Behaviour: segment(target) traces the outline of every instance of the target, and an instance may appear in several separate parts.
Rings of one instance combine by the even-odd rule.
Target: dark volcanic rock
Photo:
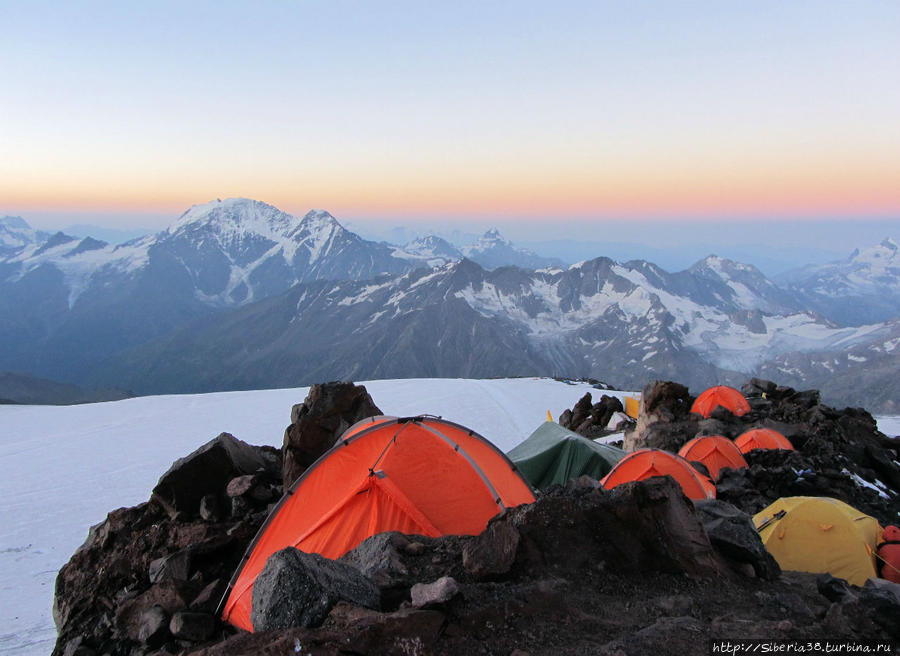
[[[169,630],[174,638],[196,642],[201,642],[207,640],[214,634],[216,626],[216,618],[212,615],[208,613],[184,611],[178,611],[172,617],[169,626]]]
[[[224,495],[225,489],[231,479],[246,474],[268,473],[272,475],[278,466],[277,455],[263,449],[246,444],[227,433],[223,433],[187,456],[176,461],[160,479],[153,491],[153,498],[162,504],[170,513],[183,512],[192,515],[199,514],[201,499],[208,494]]]
[[[412,586],[410,593],[413,607],[420,608],[438,605],[449,601],[459,593],[459,586],[454,578],[445,576],[438,579],[432,583],[418,583]]]
[[[463,565],[463,546],[468,538],[461,536],[445,536],[438,538],[422,536],[408,536],[394,532],[373,535],[338,560],[354,567],[376,584],[381,591],[382,608],[395,610],[401,603],[410,601],[410,589],[416,582],[431,581],[446,575],[462,580],[466,577]]]
[[[749,515],[730,504],[717,499],[695,501],[694,503],[710,541],[717,550],[729,559],[752,566],[755,575],[761,578],[772,580],[780,576],[781,570],[777,562],[765,548]]]
[[[684,443],[698,434],[697,418],[689,412],[693,400],[687,387],[671,381],[654,381],[646,386],[643,391],[637,423],[634,430],[626,433],[623,445],[624,450],[629,452],[643,448],[660,448],[677,452]]]
[[[170,635],[169,630],[169,617],[166,611],[160,606],[153,606],[141,613],[138,635],[138,641],[146,644],[151,647],[160,647]]]
[[[191,567],[191,550],[187,549],[165,557],[157,559],[151,562],[148,571],[149,580],[153,583],[156,583],[166,579],[172,579],[185,581],[190,577]]]
[[[404,560],[407,553],[407,548],[410,543],[409,537],[395,532],[388,532],[378,534],[366,539],[355,548],[340,558],[341,561],[354,567],[381,588],[391,588],[411,584],[410,570]]]
[[[586,393],[575,405],[571,410],[565,410],[559,418],[560,425],[579,434],[592,439],[603,436],[611,432],[607,427],[611,419],[616,412],[625,412],[621,402],[617,397],[602,395],[599,402],[592,404],[592,398],[590,393]]]
[[[347,565],[289,547],[270,556],[255,582],[253,588],[251,619],[255,631],[264,631],[294,627],[313,627],[321,624],[333,606],[339,601],[346,601],[364,607],[376,609],[380,608],[380,594],[378,588],[357,570]]]
[[[900,585],[883,579],[869,579],[860,591],[859,602],[870,610],[872,619],[895,639],[900,638]]]
[[[714,550],[692,505],[676,482],[668,477],[656,477],[643,482],[620,485],[608,492],[601,489],[579,489],[570,493],[546,494],[532,504],[511,509],[494,522],[509,522],[521,535],[514,572],[537,570],[557,574],[566,572],[575,577],[585,568],[594,568],[601,563],[606,567],[632,569],[642,571],[677,571],[709,577],[724,576],[728,570],[726,563]],[[556,559],[551,555],[567,552],[568,558]]]
[[[284,435],[282,480],[285,491],[312,464],[331,447],[346,429],[362,419],[383,414],[378,408],[364,387],[348,382],[330,382],[312,386],[304,402],[293,406],[291,414],[291,424],[286,430]]]
[[[510,571],[515,559],[520,540],[520,532],[510,524],[506,522],[495,521],[490,523],[485,531],[480,535],[465,541],[462,553],[462,564],[466,572],[476,579],[486,579],[505,575]]]
[[[723,469],[717,481],[717,499],[731,503],[752,516],[779,498],[789,496],[824,496],[836,498],[875,518],[884,525],[893,521],[900,509],[900,498],[895,495],[881,496],[872,489],[856,483],[846,471],[868,471],[840,453],[829,455],[808,455],[800,451],[766,450],[754,450],[744,456],[749,465],[749,469]]]
[[[254,474],[247,474],[233,478],[229,481],[226,487],[226,495],[231,498],[243,496],[250,493],[258,481],[258,477]]]
[[[831,602],[840,602],[848,599],[852,599],[856,596],[853,592],[850,585],[846,580],[837,578],[828,573],[818,575],[816,582],[818,591]]]
[[[221,507],[218,496],[214,494],[205,494],[202,498],[200,503],[199,514],[201,518],[207,521],[218,521],[221,517]]]

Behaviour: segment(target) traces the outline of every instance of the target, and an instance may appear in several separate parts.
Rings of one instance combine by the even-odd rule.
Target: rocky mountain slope
[[[900,587],[883,581],[855,587],[831,576],[782,571],[763,546],[747,514],[773,494],[827,492],[885,520],[897,516],[899,473],[895,443],[878,432],[865,410],[839,412],[820,404],[816,392],[799,393],[766,381],[750,381],[753,411],[741,418],[721,415],[705,420],[684,416],[683,404],[663,407],[672,394],[660,394],[659,421],[645,425],[646,434],[680,447],[686,423],[696,430],[774,422],[791,434],[799,451],[754,452],[749,470],[722,470],[716,482],[723,499],[690,502],[671,478],[655,478],[606,491],[586,477],[538,494],[535,502],[502,512],[477,536],[426,537],[384,533],[369,538],[337,561],[296,557],[272,595],[254,595],[255,633],[240,632],[220,621],[215,610],[231,573],[281,491],[282,451],[248,445],[225,433],[178,461],[162,475],[148,503],[112,511],[58,573],[53,607],[59,635],[53,654],[219,654],[342,653],[429,654],[487,653],[582,654],[710,653],[711,640],[777,640],[883,644],[899,638]],[[321,452],[338,438],[338,428],[357,418],[344,398],[359,391],[347,383],[317,387],[293,411],[289,437]],[[876,476],[887,481],[877,493],[871,481]],[[366,588],[365,600],[352,590]],[[339,568],[341,578],[326,575]]]
[[[114,380],[143,391],[225,389],[299,385],[323,378],[478,377],[552,374],[601,378],[623,389],[641,387],[648,378],[679,376],[698,389],[757,369],[775,358],[796,352],[839,352],[890,340],[897,323],[843,329],[812,314],[793,310],[779,290],[753,268],[711,257],[685,272],[670,274],[646,262],[617,263],[602,257],[567,269],[532,272],[508,267],[489,272],[468,259],[438,269],[367,281],[318,282],[299,286],[282,295],[201,321],[126,354],[121,360],[97,371],[94,385]]]

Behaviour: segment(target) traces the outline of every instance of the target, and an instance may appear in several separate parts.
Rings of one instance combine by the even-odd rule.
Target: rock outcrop
[[[152,493],[153,500],[161,505],[172,515],[179,512],[192,516],[199,514],[201,502],[210,490],[215,490],[213,500],[223,506],[227,506],[226,486],[233,478],[245,475],[252,475],[273,479],[280,463],[280,453],[271,447],[253,447],[226,433],[222,433],[187,456],[176,461],[167,472],[162,475]]]
[[[270,557],[254,583],[253,590],[251,620],[255,631],[266,631],[296,627],[315,627],[320,625],[337,602],[344,601],[355,605],[378,610],[381,604],[379,591],[376,585],[353,567],[341,562],[330,560],[316,554],[307,554],[289,546],[275,553]]]
[[[624,413],[624,408],[620,400],[616,397],[603,394],[597,403],[592,403],[591,393],[586,393],[571,410],[566,410],[560,415],[559,420],[560,425],[583,436],[594,439],[631,427],[632,422],[627,415],[616,413]],[[619,422],[612,426],[613,417],[622,417],[620,427]]]
[[[53,612],[59,636],[54,654],[89,653],[131,654],[160,648],[174,653],[184,648],[178,645],[221,639],[231,633],[213,613],[246,547],[269,512],[268,496],[280,496],[280,453],[272,447],[253,447],[225,433],[173,464],[160,479],[148,503],[112,511],[103,522],[91,528],[87,539],[57,575]],[[203,512],[214,503],[222,510],[215,513]]]
[[[312,386],[304,402],[293,406],[291,413],[291,423],[285,431],[282,451],[283,455],[282,483],[285,490],[312,464],[333,445],[346,429],[362,419],[383,414],[376,405],[364,387],[348,382],[331,382]]]
[[[643,391],[636,425],[634,430],[627,432],[623,444],[623,449],[628,452],[644,448],[657,448],[677,452],[681,445],[696,435],[698,431],[697,417],[690,414],[690,408],[693,400],[686,386],[668,381],[655,381],[648,384]]]
[[[111,512],[58,574],[53,614],[60,632],[53,656],[225,655],[303,653],[455,654],[459,653],[578,654],[708,653],[710,638],[897,640],[898,588],[874,583],[862,589],[816,575],[781,571],[763,547],[748,517],[781,495],[816,494],[837,497],[885,522],[897,520],[898,443],[878,433],[870,415],[861,409],[836,410],[820,404],[818,395],[753,380],[744,389],[752,410],[740,419],[723,413],[702,421],[690,416],[688,390],[674,383],[656,383],[645,390],[643,421],[636,427],[634,442],[675,450],[698,433],[714,430],[731,437],[750,427],[771,426],[789,437],[798,450],[747,453],[748,469],[724,469],[717,480],[718,500],[692,503],[671,478],[655,478],[605,491],[587,477],[548,489],[534,503],[507,509],[492,519],[480,535],[431,537],[385,533],[373,536],[335,562],[288,548],[272,557],[254,588],[253,621],[260,631],[250,634],[223,624],[215,610],[247,546],[282,492],[282,476],[288,472],[275,449],[247,445],[225,433],[175,464],[161,478],[148,503]],[[294,473],[311,464],[350,424],[379,411],[363,388],[348,383],[318,386],[293,412],[284,449]],[[602,400],[597,412],[587,396],[568,412],[588,433],[613,405]]]

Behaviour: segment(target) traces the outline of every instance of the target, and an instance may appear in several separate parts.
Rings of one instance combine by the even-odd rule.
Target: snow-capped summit
[[[395,254],[396,257],[405,257],[421,261],[429,267],[437,267],[458,261],[463,257],[461,251],[443,238],[433,235],[413,239],[400,249],[398,248]]]
[[[0,217],[0,228],[3,228],[11,230],[31,230],[29,225],[22,217],[16,216],[8,216]]]
[[[204,204],[194,205],[180,216],[165,232],[170,235],[203,227],[223,236],[235,237],[239,235],[254,234],[271,238],[279,238],[289,233],[300,222],[297,218],[263,202],[245,198],[230,198],[225,200],[218,199]]]
[[[778,280],[800,296],[805,303],[833,320],[853,325],[889,319],[900,315],[900,256],[896,242],[890,238],[886,238],[877,245],[853,251],[845,260],[817,266],[808,266],[787,273]]]
[[[336,218],[327,211],[320,209],[312,209],[303,218],[303,222],[304,222],[311,226],[329,226],[335,224],[340,225]]]
[[[762,310],[768,312],[784,312],[798,309],[796,302],[791,296],[780,289],[755,267],[715,255],[710,255],[691,266],[687,272],[720,287],[712,292],[726,305],[733,305],[742,310]]]
[[[356,279],[373,277],[382,273],[400,273],[414,266],[405,259],[394,256],[390,247],[365,240],[347,230],[327,210],[313,209],[300,219],[264,202],[245,198],[230,198],[193,206],[157,239],[156,248],[170,253],[187,269],[195,283],[197,297],[205,303],[221,306],[240,305],[282,292],[295,284],[320,279]]]
[[[564,266],[558,260],[542,257],[529,250],[514,246],[512,242],[504,238],[496,227],[488,230],[474,243],[461,249],[462,255],[488,269],[493,269],[505,266],[515,266],[528,269],[539,269],[551,266]]]
[[[22,217],[13,216],[0,217],[0,257],[8,257],[21,251],[30,245],[43,242],[50,237],[49,233],[34,230]]]

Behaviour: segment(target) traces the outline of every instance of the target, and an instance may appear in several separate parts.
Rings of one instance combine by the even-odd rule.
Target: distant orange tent
[[[694,500],[715,498],[716,492],[715,487],[709,479],[698,471],[681,457],[659,449],[641,449],[631,453],[621,460],[617,464],[601,481],[601,486],[607,490],[627,482],[644,480],[652,477],[669,475],[679,483],[685,495]]]
[[[680,456],[689,461],[697,461],[702,463],[708,470],[713,480],[717,479],[721,469],[726,468],[738,469],[749,467],[738,447],[730,439],[717,435],[696,437],[685,444],[679,452]]]
[[[388,531],[434,536],[450,534],[480,534],[490,519],[503,509],[535,501],[532,489],[502,452],[482,436],[462,426],[434,417],[377,417],[364,420],[348,429],[341,439],[291,486],[264,524],[249,547],[230,584],[222,608],[223,620],[251,632],[252,587],[270,555],[288,546],[335,560],[372,535]]]
[[[715,386],[706,390],[698,396],[691,408],[691,413],[696,413],[708,418],[716,408],[720,406],[728,410],[736,416],[741,416],[750,411],[750,407],[745,397],[737,389],[726,386]]]
[[[789,440],[779,432],[772,429],[764,428],[759,428],[747,431],[735,439],[735,444],[742,453],[748,453],[755,449],[773,449],[794,450],[793,446]]]

